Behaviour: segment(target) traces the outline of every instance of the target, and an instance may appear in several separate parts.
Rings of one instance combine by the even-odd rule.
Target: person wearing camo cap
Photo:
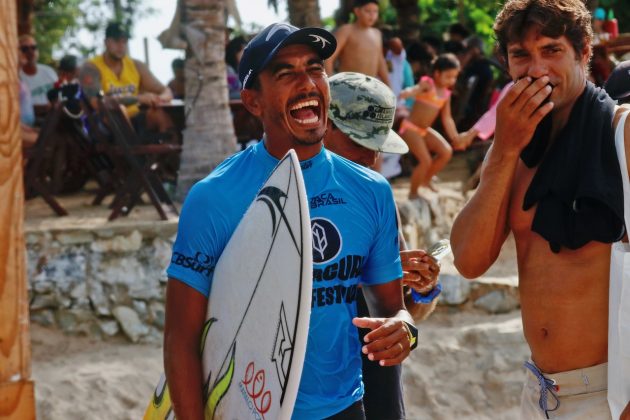
[[[331,100],[329,107],[327,132],[323,142],[327,149],[358,164],[372,168],[380,152],[403,154],[408,152],[408,146],[392,128],[396,104],[396,97],[389,87],[377,79],[363,74],[351,72],[341,72],[329,78]],[[406,307],[416,322],[425,319],[435,308],[441,288],[437,281],[440,268],[436,261],[423,250],[406,250],[406,245],[401,232],[399,238],[400,253],[403,271],[403,282]],[[367,419],[405,419],[401,370],[401,365],[384,367],[362,355],[363,377],[365,392],[363,401]],[[366,300],[360,291],[357,295],[358,316],[369,316]],[[360,330],[359,340],[363,340],[366,330]]]

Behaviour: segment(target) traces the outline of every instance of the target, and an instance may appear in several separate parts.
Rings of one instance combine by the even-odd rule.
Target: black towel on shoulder
[[[613,120],[615,103],[603,90],[588,82],[586,88],[573,107],[568,122],[547,150],[551,128],[551,113],[539,125],[531,141],[520,156],[526,166],[532,168],[540,164],[524,197],[523,209],[527,210],[534,205],[538,204],[532,224],[532,230],[548,241],[553,252],[559,252],[561,248],[578,249],[593,240],[606,243],[619,241],[625,232],[623,209],[623,188],[614,139]]]

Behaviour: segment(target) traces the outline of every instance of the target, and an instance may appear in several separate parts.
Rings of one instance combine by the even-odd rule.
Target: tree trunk
[[[302,28],[303,27],[321,27],[321,23],[320,10],[318,0],[287,0],[289,20],[292,25]]]
[[[0,418],[35,419],[34,389],[30,376],[30,354],[29,323],[25,260],[25,246],[23,233],[24,199],[22,179],[22,156],[19,117],[19,103],[17,49],[17,12],[15,0],[0,0],[0,8],[3,18],[0,27],[0,108],[3,112],[0,116],[0,198],[0,290]]]
[[[183,0],[182,27],[187,39],[188,47],[185,69],[186,79],[186,107],[187,119],[183,139],[183,144],[176,198],[182,202],[193,183],[203,178],[223,160],[236,151],[236,142],[228,100],[228,94],[224,56],[225,45],[224,0]]]
[[[407,44],[420,38],[419,17],[420,10],[419,9],[417,0],[391,0],[391,4],[397,10],[397,20],[399,32],[399,35],[403,41]]]

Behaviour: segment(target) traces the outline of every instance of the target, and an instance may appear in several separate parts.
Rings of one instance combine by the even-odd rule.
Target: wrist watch
[[[402,322],[405,322],[406,326],[407,333],[410,345],[410,351],[415,349],[417,347],[418,329],[412,324],[405,321]]]

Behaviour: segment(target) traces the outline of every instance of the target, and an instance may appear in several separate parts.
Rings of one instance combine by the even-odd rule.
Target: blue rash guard
[[[322,419],[344,410],[363,396],[360,349],[357,329],[351,323],[357,312],[356,299],[358,284],[373,285],[389,282],[402,277],[398,246],[398,238],[395,208],[391,187],[380,174],[360,166],[322,148],[318,155],[301,163],[309,202],[313,240],[313,280],[312,309],[306,355],[293,419]],[[215,264],[242,217],[278,161],[267,152],[263,141],[225,160],[207,177],[192,188],[183,206],[171,262],[167,270],[168,276],[183,282],[205,295],[209,295]]]

